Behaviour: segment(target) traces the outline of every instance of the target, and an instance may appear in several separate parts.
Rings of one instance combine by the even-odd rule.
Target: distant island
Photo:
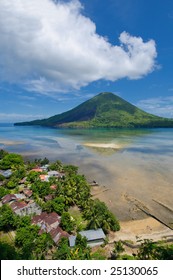
[[[107,92],[103,92],[74,108],[68,111],[51,117],[46,119],[36,120],[28,122],[24,122],[16,123],[13,125],[22,126],[28,126],[35,125],[53,127],[76,128],[168,128],[173,127],[173,119],[165,118],[150,114],[142,110],[128,102],[116,95],[112,93]]]

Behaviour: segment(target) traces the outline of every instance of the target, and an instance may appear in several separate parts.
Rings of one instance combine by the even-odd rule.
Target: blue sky
[[[13,122],[48,117],[69,110],[100,92],[107,91],[117,94],[128,101],[148,112],[167,117],[173,117],[173,4],[172,0],[153,0],[149,1],[143,0],[76,0],[72,1],[40,0],[8,0],[0,2],[0,122]]]

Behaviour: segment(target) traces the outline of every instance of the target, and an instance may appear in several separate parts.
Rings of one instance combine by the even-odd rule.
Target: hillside
[[[120,97],[108,92],[104,92],[99,94],[91,99],[68,111],[61,114],[56,115],[49,118],[40,120],[36,120],[29,122],[15,123],[15,125],[37,125],[55,127],[67,127],[72,128],[79,127],[83,128],[106,127],[129,128],[158,127],[173,127],[173,119],[169,119],[156,116],[145,112],[121,98]]]

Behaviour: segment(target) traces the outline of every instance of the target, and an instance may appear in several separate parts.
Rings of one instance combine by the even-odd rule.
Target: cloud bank
[[[146,100],[141,100],[136,104],[134,104],[138,107],[139,107],[145,111],[146,111],[155,115],[157,115],[163,117],[173,118],[173,96],[169,96],[165,97],[161,96],[160,97],[145,99]]]
[[[109,43],[107,39],[97,34],[95,24],[88,18],[82,14],[83,7],[78,0],[74,0],[67,2],[48,0],[10,0],[6,1],[0,1],[0,81],[4,81],[12,83],[19,83],[28,90],[43,93],[50,92],[67,91],[73,89],[78,89],[100,79],[115,81],[122,78],[138,79],[153,71],[155,67],[155,61],[157,54],[154,39],[144,42],[142,38],[129,35],[127,32],[121,32],[119,39],[120,45],[113,45]]]

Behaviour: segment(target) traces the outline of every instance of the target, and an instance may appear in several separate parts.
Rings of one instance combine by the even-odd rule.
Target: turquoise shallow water
[[[60,159],[65,163],[78,164],[80,172],[84,173],[89,180],[95,180],[109,189],[109,191],[102,193],[99,197],[107,203],[112,211],[116,213],[120,219],[136,218],[140,218],[140,213],[131,211],[132,206],[125,198],[127,194],[141,200],[147,205],[151,207],[157,208],[153,202],[153,199],[157,198],[171,207],[173,199],[173,173],[172,169],[173,163],[173,129],[145,129],[131,130],[109,129],[54,129],[42,127],[19,127],[8,124],[0,124],[0,147],[9,151],[23,154],[25,157],[34,158],[47,157],[52,160]],[[120,150],[85,147],[85,143],[97,143],[115,144],[121,146]]]

